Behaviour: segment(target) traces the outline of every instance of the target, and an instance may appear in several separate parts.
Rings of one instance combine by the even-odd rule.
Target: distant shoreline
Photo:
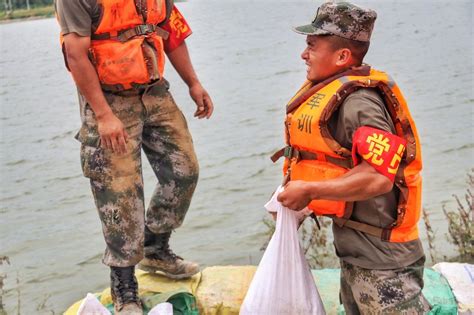
[[[54,5],[49,5],[51,6],[46,6],[33,8],[29,10],[21,9],[15,10],[9,13],[5,11],[0,11],[0,24],[7,24],[17,22],[32,20],[54,17]]]
[[[29,10],[25,9],[18,9],[8,13],[4,10],[0,10],[0,24],[7,24],[17,22],[33,20],[48,18],[54,17],[55,13],[54,9],[54,5],[45,5],[47,6],[35,7]],[[175,0],[175,2],[185,2],[188,0]]]
[[[9,24],[19,22],[29,21],[42,19],[51,18],[55,16],[53,15],[49,16],[34,16],[22,18],[18,18],[10,19],[0,20],[0,25],[7,24]]]

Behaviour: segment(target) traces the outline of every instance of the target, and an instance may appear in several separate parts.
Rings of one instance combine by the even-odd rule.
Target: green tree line
[[[47,5],[51,5],[53,4],[53,0],[2,0],[2,10],[8,12],[13,11],[19,9],[26,9],[28,10],[37,7],[39,7]]]

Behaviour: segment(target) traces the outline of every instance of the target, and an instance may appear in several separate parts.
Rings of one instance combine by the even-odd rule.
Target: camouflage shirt
[[[333,223],[334,243],[337,255],[343,260],[360,267],[370,269],[392,269],[404,267],[411,264],[424,256],[423,248],[419,239],[404,243],[391,243],[349,228],[341,228]],[[395,128],[381,97],[372,89],[361,89],[348,96],[339,109],[333,116],[329,124],[330,131],[335,139],[347,149],[352,150],[352,138],[355,131],[362,126],[369,126],[393,133],[395,132]],[[355,202],[352,218],[357,221],[380,227],[386,226],[395,221],[399,189],[395,186],[391,192],[363,201]]]

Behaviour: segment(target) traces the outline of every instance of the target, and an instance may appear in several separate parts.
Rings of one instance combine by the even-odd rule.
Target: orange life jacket
[[[331,117],[349,94],[360,88],[376,88],[382,96],[395,126],[397,135],[407,140],[406,151],[401,159],[394,183],[400,190],[397,211],[397,219],[392,225],[380,228],[354,221],[349,219],[352,212],[352,203],[340,201],[322,200],[312,200],[308,207],[317,215],[327,215],[333,217],[336,224],[356,229],[379,237],[384,240],[392,242],[407,242],[418,238],[418,231],[417,224],[420,216],[421,202],[421,178],[420,173],[422,166],[420,144],[415,125],[403,96],[395,82],[386,73],[372,69],[368,66],[362,66],[339,74],[317,85],[307,81],[287,105],[286,129],[287,147],[276,153],[272,159],[276,160],[280,155],[285,155],[284,174],[288,180],[322,181],[339,177],[345,174],[352,167],[351,151],[337,143],[330,133],[328,127],[328,123]]]
[[[163,77],[165,59],[163,43],[163,39],[167,39],[169,33],[158,26],[168,18],[172,8],[172,1],[166,0],[97,0],[102,10],[99,23],[91,36],[90,58],[96,69],[103,90],[118,91],[144,86]]]

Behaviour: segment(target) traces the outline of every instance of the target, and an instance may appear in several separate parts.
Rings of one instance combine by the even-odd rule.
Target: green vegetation
[[[453,196],[457,203],[457,210],[448,210],[443,205],[443,211],[448,221],[448,241],[449,241],[456,246],[459,254],[459,260],[471,263],[474,263],[474,226],[473,222],[474,216],[474,196],[472,191],[474,188],[474,168],[468,175],[468,187],[465,194],[464,202],[456,195]]]
[[[2,5],[0,5],[4,11],[11,11],[19,9],[30,9],[35,7],[39,7],[49,5],[53,5],[53,0],[2,0]]]
[[[4,20],[21,19],[29,18],[34,17],[49,17],[54,15],[53,0],[3,0],[3,5],[0,5],[0,21]]]
[[[474,196],[472,192],[474,188],[474,168],[467,175],[468,179],[467,182],[468,186],[463,201],[457,195],[453,195],[458,207],[454,210],[448,210],[445,205],[441,206],[447,220],[448,233],[446,235],[448,241],[455,246],[459,255],[453,258],[448,258],[443,255],[441,260],[450,261],[474,263],[474,226],[473,222],[474,216],[474,204],[473,202]],[[436,235],[431,226],[428,213],[424,208],[423,217],[425,224],[431,260],[434,264],[439,261],[439,255],[436,249]]]
[[[38,7],[27,10],[28,9],[21,9],[10,11],[1,10],[0,13],[0,20],[4,20],[23,19],[35,17],[50,17],[54,16],[54,7],[52,6],[45,6],[41,7]]]
[[[0,315],[6,315],[6,311],[4,309],[3,300],[3,296],[4,290],[3,292],[4,281],[6,277],[6,274],[2,273],[0,273]],[[9,259],[7,256],[0,256],[0,266],[4,264],[10,264]]]
[[[2,4],[0,4],[0,21],[5,21],[17,19],[24,19],[38,17],[50,17],[54,16],[54,11],[53,0],[2,0]],[[175,0],[175,2],[184,2],[187,0]]]
[[[332,243],[332,240],[328,239],[328,235],[332,235],[332,232],[330,232],[332,220],[326,217],[318,217],[318,223],[313,219],[309,219],[304,222],[300,228],[302,247],[311,269],[330,268],[339,268],[337,256],[336,258],[334,247]]]

